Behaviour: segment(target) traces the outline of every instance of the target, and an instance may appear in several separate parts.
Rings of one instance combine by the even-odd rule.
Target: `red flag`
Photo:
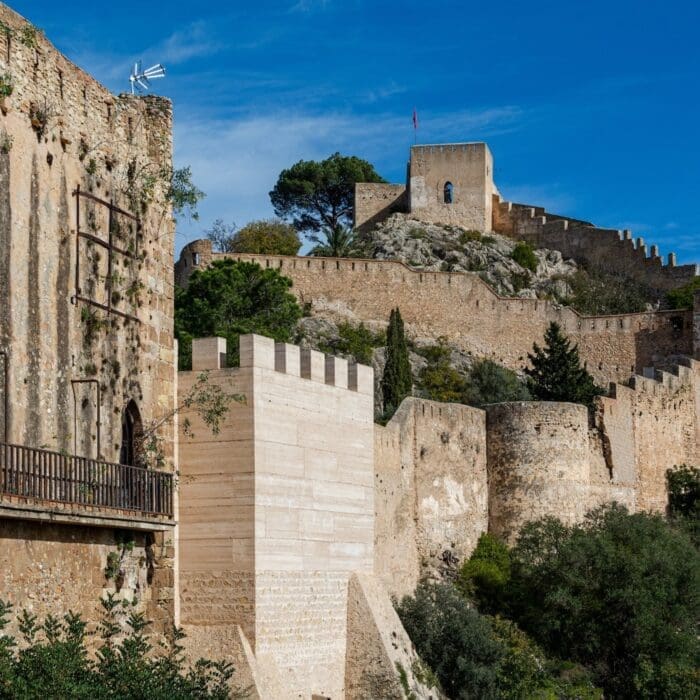
[[[418,117],[416,109],[414,107],[412,120],[413,120],[414,129],[417,130],[418,126]]]

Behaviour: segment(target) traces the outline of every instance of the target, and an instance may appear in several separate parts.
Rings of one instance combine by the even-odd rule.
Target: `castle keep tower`
[[[490,231],[492,226],[492,207],[493,195],[498,193],[493,181],[493,157],[487,145],[482,142],[416,146],[411,147],[406,186],[369,183],[357,183],[355,194],[355,228],[369,228],[395,212],[409,213],[424,222],[448,225],[457,225],[482,232]]]

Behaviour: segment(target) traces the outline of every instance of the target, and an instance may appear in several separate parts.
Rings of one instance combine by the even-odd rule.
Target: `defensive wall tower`
[[[166,423],[160,431],[165,469],[156,470],[137,464],[137,436],[173,409],[175,380],[172,327],[173,309],[173,226],[171,208],[165,196],[168,180],[150,176],[172,169],[171,104],[159,97],[116,96],[59,53],[35,27],[0,3],[0,149],[0,447],[0,597],[21,606],[30,601],[35,614],[79,612],[92,621],[103,590],[116,590],[118,575],[123,597],[135,597],[157,628],[171,626],[176,611],[173,593],[174,459],[173,428]],[[108,555],[121,555],[119,570],[110,578],[104,574]],[[125,539],[134,546],[127,553],[119,543]]]

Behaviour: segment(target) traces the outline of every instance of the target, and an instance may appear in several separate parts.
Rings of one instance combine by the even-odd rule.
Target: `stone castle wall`
[[[354,229],[370,229],[377,224],[396,212],[406,212],[408,205],[407,191],[405,186],[401,185],[374,183],[356,183],[355,187],[354,210]]]
[[[488,486],[487,482],[485,414],[480,410],[456,404],[444,404],[412,398],[406,400],[386,427],[375,426],[375,497],[376,503],[375,572],[390,593],[399,597],[412,593],[425,568],[438,569],[443,563],[443,553],[448,550],[461,561],[470,554],[479,536],[488,526]]]
[[[676,265],[674,252],[669,254],[668,263],[664,264],[654,244],[649,250],[641,237],[633,241],[631,232],[599,228],[590,223],[550,214],[540,207],[503,201],[498,195],[493,196],[493,231],[530,242],[533,246],[559,250],[565,256],[598,270],[624,275],[660,291],[665,291],[684,285],[700,275],[700,265]]]
[[[0,74],[13,85],[13,92],[0,103],[0,250],[0,441],[118,462],[122,438],[122,411],[130,399],[138,405],[144,423],[173,409],[175,379],[172,328],[173,222],[160,173],[171,168],[171,105],[167,99],[115,96],[63,56],[33,27],[4,4],[0,4]],[[0,596],[22,604],[16,593],[36,589],[36,600],[28,599],[35,612],[62,614],[70,608],[93,619],[98,593],[111,585],[103,577],[107,554],[117,549],[116,529],[130,530],[129,516],[100,530],[87,524],[61,525],[0,519]],[[94,241],[78,237],[77,188],[142,217],[140,231],[128,216],[114,213],[111,234],[116,245],[134,256],[114,253],[110,276],[107,250]],[[158,553],[163,570],[155,579],[138,570],[136,593],[150,618],[171,624],[174,614],[172,540],[157,532],[149,551]],[[108,209],[89,198],[81,198],[81,230],[96,239],[109,240]],[[174,456],[172,427],[163,427],[164,452],[172,470]],[[144,533],[135,532],[137,559],[146,558]],[[82,296],[126,314],[108,313],[77,299]],[[38,518],[43,506],[38,506],[31,517]],[[0,494],[0,508],[10,502]]]
[[[218,435],[213,437],[195,414],[191,416],[194,437],[181,433],[180,454],[182,485],[180,520],[181,618],[186,627],[205,626],[225,642],[232,628],[240,624],[261,666],[279,667],[286,684],[275,697],[297,697],[297,693],[341,697],[345,667],[348,580],[353,571],[372,573],[374,533],[373,426],[373,380],[371,368],[348,366],[346,361],[256,336],[241,337],[241,369],[217,370],[220,353],[207,349],[209,362],[200,360],[198,343],[193,347],[193,366],[211,369],[209,379],[228,391],[244,393],[247,403],[235,405]],[[180,373],[181,397],[196,379],[197,371]]]
[[[582,358],[598,383],[621,382],[674,354],[693,355],[693,315],[691,311],[651,312],[585,318],[572,309],[541,300],[500,298],[476,273],[418,272],[399,262],[370,260],[234,254],[228,257],[257,262],[263,267],[276,269],[293,281],[293,291],[302,303],[311,303],[315,310],[359,321],[386,323],[392,308],[399,306],[409,335],[413,338],[433,339],[442,336],[476,357],[488,357],[512,369],[522,369],[534,342],[542,344],[545,331],[551,321],[559,322],[564,332],[579,346]],[[184,284],[194,268],[192,264],[196,253],[200,268],[223,256],[212,252],[210,241],[196,241],[183,248],[176,270],[177,284]]]

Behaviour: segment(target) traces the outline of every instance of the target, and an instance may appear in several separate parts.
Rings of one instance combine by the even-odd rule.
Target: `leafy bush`
[[[244,696],[229,687],[234,668],[228,663],[200,659],[190,666],[186,660],[182,644],[185,634],[175,627],[165,642],[164,653],[156,654],[148,633],[149,624],[142,613],[136,613],[131,605],[110,595],[102,599],[103,619],[95,632],[88,632],[86,623],[79,616],[68,611],[61,620],[49,615],[40,625],[36,617],[24,610],[19,617],[20,643],[14,637],[3,632],[9,624],[11,605],[0,600],[0,698],[68,698],[80,700],[106,700],[111,697],[129,700],[179,700],[209,698],[219,700]],[[99,640],[96,656],[88,653],[87,639]]]
[[[627,277],[600,272],[588,271],[580,269],[572,275],[564,278],[572,290],[568,297],[561,299],[562,303],[571,306],[580,313],[587,315],[602,315],[624,313],[634,313],[644,311],[648,303],[654,302],[656,298],[652,290],[647,286]]]
[[[511,555],[510,609],[516,622],[546,649],[560,656],[586,665],[609,697],[621,698],[658,697],[696,697],[700,681],[700,645],[697,634],[700,611],[700,554],[687,537],[673,528],[659,516],[645,513],[630,514],[618,504],[593,510],[582,524],[569,527],[550,517],[525,526]],[[676,689],[672,694],[656,694],[661,689]]]
[[[507,546],[495,537],[484,532],[480,537],[473,553],[460,569],[457,581],[457,586],[463,593],[477,602],[482,612],[497,612],[502,609],[506,585],[510,579],[510,554]]]
[[[700,546],[700,469],[685,464],[667,471],[666,478],[669,497],[668,514],[671,521],[687,533],[691,538],[696,546]]]
[[[452,585],[423,583],[416,589],[414,597],[404,597],[396,611],[423,661],[431,667],[448,697],[455,699],[476,699],[505,698],[515,700],[532,697],[553,698],[601,698],[600,693],[591,685],[583,669],[574,674],[574,683],[555,677],[551,672],[556,666],[547,660],[538,646],[511,622],[480,615]]]
[[[516,245],[511,254],[511,258],[522,267],[532,272],[536,272],[538,263],[534,250],[530,244],[521,240]]]
[[[694,293],[700,289],[700,276],[685,285],[666,293],[666,300],[669,306],[673,309],[692,309],[694,302]]]
[[[179,365],[181,370],[191,369],[191,338],[218,336],[227,338],[227,364],[232,367],[238,364],[238,339],[241,334],[256,333],[270,337],[280,342],[288,342],[302,312],[294,296],[288,291],[293,283],[274,269],[264,269],[255,263],[226,259],[213,262],[211,267],[193,272],[185,289],[176,289],[175,304],[175,331],[180,350]]]
[[[459,238],[460,244],[464,245],[469,242],[476,241],[481,241],[482,237],[481,232],[474,230],[467,230],[461,232]]]
[[[488,359],[476,360],[469,373],[467,392],[465,398],[467,404],[478,407],[488,404],[511,401],[524,401],[531,400],[531,395],[526,385],[520,380],[515,372]]]
[[[297,254],[301,246],[301,242],[298,234],[294,227],[279,220],[270,219],[254,221],[249,223],[234,234],[229,247],[230,252],[239,253],[250,253],[293,256]]]
[[[375,348],[384,346],[387,342],[385,333],[374,333],[361,322],[357,327],[347,322],[338,324],[339,339],[320,345],[319,349],[328,354],[352,356],[357,362],[367,365],[371,365]]]

